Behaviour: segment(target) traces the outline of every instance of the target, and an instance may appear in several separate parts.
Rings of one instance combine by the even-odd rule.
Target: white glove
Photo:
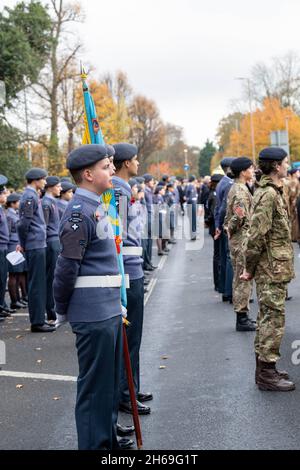
[[[122,317],[126,319],[127,317],[127,310],[124,306],[120,306],[122,307]]]
[[[56,329],[57,329],[63,325],[63,324],[67,323],[67,317],[66,315],[62,315],[56,314],[57,318],[55,322],[55,325]]]

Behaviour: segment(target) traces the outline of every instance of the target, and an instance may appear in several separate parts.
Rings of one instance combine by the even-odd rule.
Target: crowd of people
[[[122,317],[130,323],[127,334],[138,413],[143,416],[152,412],[147,403],[153,399],[152,393],[140,390],[140,351],[143,329],[144,297],[151,274],[158,267],[153,264],[153,239],[157,240],[157,256],[169,256],[168,244],[176,244],[176,229],[180,215],[189,219],[189,236],[191,241],[196,240],[199,205],[203,209],[205,223],[213,240],[213,273],[214,289],[222,295],[222,301],[232,303],[236,318],[236,331],[241,332],[256,331],[255,346],[256,373],[255,380],[261,390],[287,391],[296,388],[287,372],[276,369],[284,327],[284,309],[288,283],[294,277],[292,240],[299,243],[299,170],[288,170],[287,154],[281,148],[267,148],[260,153],[257,167],[248,157],[224,158],[221,162],[222,171],[201,179],[191,176],[187,179],[164,175],[158,180],[148,173],[139,176],[138,150],[133,144],[121,143],[113,146],[84,145],[73,151],[67,158],[67,167],[73,179],[49,176],[43,168],[32,168],[24,175],[27,184],[22,193],[7,191],[8,179],[0,174],[0,320],[4,321],[19,309],[28,309],[32,333],[51,333],[68,321],[75,335],[79,369],[75,415],[80,449],[103,449],[130,448],[134,442],[126,436],[134,432],[133,426],[123,426],[117,422],[118,411],[133,414],[122,352]],[[118,264],[119,242],[113,231],[113,224],[102,196],[113,187],[119,212],[124,270],[128,280],[126,306],[121,303],[122,278]],[[259,313],[256,323],[249,315],[249,306],[256,291],[259,304]],[[23,254],[22,262],[14,265],[6,257],[12,253]],[[9,292],[10,306],[6,300],[6,286]]]

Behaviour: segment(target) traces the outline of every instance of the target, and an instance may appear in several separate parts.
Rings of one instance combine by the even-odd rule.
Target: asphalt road
[[[146,304],[144,333],[141,357],[142,391],[151,391],[154,395],[151,415],[141,418],[145,449],[159,450],[232,449],[300,449],[300,367],[292,364],[292,343],[300,338],[300,298],[299,281],[300,267],[299,248],[295,247],[298,280],[293,281],[289,291],[293,298],[287,305],[287,322],[280,365],[289,371],[297,386],[296,391],[287,393],[262,392],[257,390],[254,381],[253,333],[236,333],[234,327],[235,319],[230,305],[221,303],[219,295],[212,289],[212,240],[206,235],[203,250],[187,251],[185,242],[181,241],[174,247],[161,268],[155,272]],[[2,368],[0,410],[0,449],[76,449],[77,444],[74,414],[77,366],[73,335],[68,326],[62,327],[58,332],[46,335],[29,333],[28,317],[14,316],[0,326],[1,339],[6,342],[7,362]],[[121,414],[120,422],[130,424],[130,416]],[[253,317],[258,309],[255,302],[252,306]],[[8,377],[14,372],[20,372],[20,377]]]

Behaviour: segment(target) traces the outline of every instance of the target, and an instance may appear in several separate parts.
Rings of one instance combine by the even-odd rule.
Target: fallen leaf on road
[[[162,360],[166,360],[170,358],[167,356],[162,356]]]
[[[23,338],[23,336],[21,335],[20,335],[16,336],[16,338],[17,340]]]
[[[39,347],[34,349],[36,350],[34,351],[41,351],[43,349]]]
[[[159,369],[166,369],[166,366],[160,366]]]
[[[16,384],[16,389],[22,389],[24,386],[22,384],[18,384],[17,386]]]
[[[36,361],[39,365],[40,364],[42,363],[42,359],[41,361],[40,359]]]
[[[58,397],[53,397],[54,402],[55,401],[58,401],[62,398]]]

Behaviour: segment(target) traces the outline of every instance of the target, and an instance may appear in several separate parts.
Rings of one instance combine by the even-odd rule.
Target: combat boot
[[[242,332],[251,331],[255,331],[256,329],[256,325],[251,321],[246,313],[237,313],[236,326],[236,331]]]
[[[269,363],[263,362],[259,360],[259,371],[257,379],[257,384],[259,389],[263,391],[278,391],[283,392],[295,390],[295,384],[291,381],[289,381],[279,376],[277,372],[275,363]]]
[[[255,378],[255,382],[257,385],[257,381],[260,370],[260,365],[261,361],[259,361],[258,356],[258,354],[255,354],[256,362]],[[287,380],[289,379],[289,375],[287,371],[283,370],[278,370],[275,364],[275,370],[280,377]]]

